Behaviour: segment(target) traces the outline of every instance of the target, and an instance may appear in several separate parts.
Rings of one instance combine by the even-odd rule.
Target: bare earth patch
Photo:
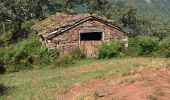
[[[104,79],[92,79],[86,83],[82,84],[78,83],[76,83],[69,88],[66,92],[62,93],[57,93],[56,95],[57,99],[62,100],[170,100],[170,69],[163,67],[159,66],[161,67],[151,68],[147,68],[140,70],[139,70],[132,74],[129,74],[125,76],[118,75],[113,77],[111,76],[107,77]]]

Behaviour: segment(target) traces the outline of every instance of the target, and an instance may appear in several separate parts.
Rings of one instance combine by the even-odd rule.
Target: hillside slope
[[[168,15],[169,17],[170,13],[170,0],[112,0],[110,1],[117,2],[127,2],[128,4],[132,4],[137,7],[140,13],[149,12],[147,11],[152,12],[156,12],[161,14]],[[75,11],[79,13],[82,13],[87,11],[88,5],[84,4],[82,5],[80,5],[74,8]]]
[[[170,0],[125,0],[129,3],[132,3],[133,4],[140,9],[138,10],[144,12],[149,11],[156,11],[154,12],[158,11],[156,12],[163,14],[170,15]]]
[[[77,64],[66,68],[64,67],[56,67],[56,69],[45,68],[38,70],[22,71],[15,73],[0,75],[0,90],[0,100],[170,100],[170,59],[160,58],[117,58],[113,59],[107,60],[102,60],[88,59],[77,62]]]

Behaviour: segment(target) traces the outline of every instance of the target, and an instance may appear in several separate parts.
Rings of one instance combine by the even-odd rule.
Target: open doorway
[[[89,32],[87,33],[80,33],[80,39],[81,41],[90,40],[98,40],[98,41],[102,40],[102,32]]]
[[[101,44],[101,43],[103,39],[103,33],[101,32],[81,32],[80,35],[80,46],[81,50],[83,50],[86,55],[89,56],[95,56],[96,54],[96,47]]]

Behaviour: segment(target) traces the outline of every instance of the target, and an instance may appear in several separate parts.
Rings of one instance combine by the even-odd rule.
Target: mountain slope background
[[[111,0],[111,2],[128,2],[126,3],[131,4],[138,8],[138,9],[140,13],[149,12],[154,12],[162,14],[169,16],[170,14],[170,0]],[[83,13],[87,11],[88,7],[88,5],[86,4],[81,4],[83,5],[79,5],[76,7],[72,9],[79,13]]]
[[[139,11],[144,12],[148,11],[152,11],[157,12],[163,14],[170,15],[170,0],[125,0],[129,3],[130,3],[134,4],[138,9],[139,7]],[[120,1],[122,0],[118,0]]]

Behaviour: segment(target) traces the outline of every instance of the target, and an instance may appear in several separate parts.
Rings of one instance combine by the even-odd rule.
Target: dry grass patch
[[[129,100],[133,100],[141,98],[147,98],[146,94],[150,95],[154,95],[165,100],[170,100],[168,93],[169,93],[170,83],[170,78],[169,80],[170,73],[170,69],[166,67],[168,63],[170,63],[169,59],[159,58],[114,58],[116,59],[102,60],[84,60],[73,66],[65,68],[48,69],[36,70],[32,70],[28,71],[9,74],[1,75],[0,77],[4,85],[8,87],[16,87],[9,90],[4,94],[0,98],[4,100],[9,97],[15,100],[28,100],[32,99],[39,100],[52,100],[56,99],[63,100],[84,100],[82,99],[91,100],[95,99],[100,100],[109,100],[114,99],[118,100],[122,98]],[[99,96],[94,97],[95,90]],[[161,89],[161,91],[156,91],[157,87]],[[164,93],[164,96],[161,94]]]

